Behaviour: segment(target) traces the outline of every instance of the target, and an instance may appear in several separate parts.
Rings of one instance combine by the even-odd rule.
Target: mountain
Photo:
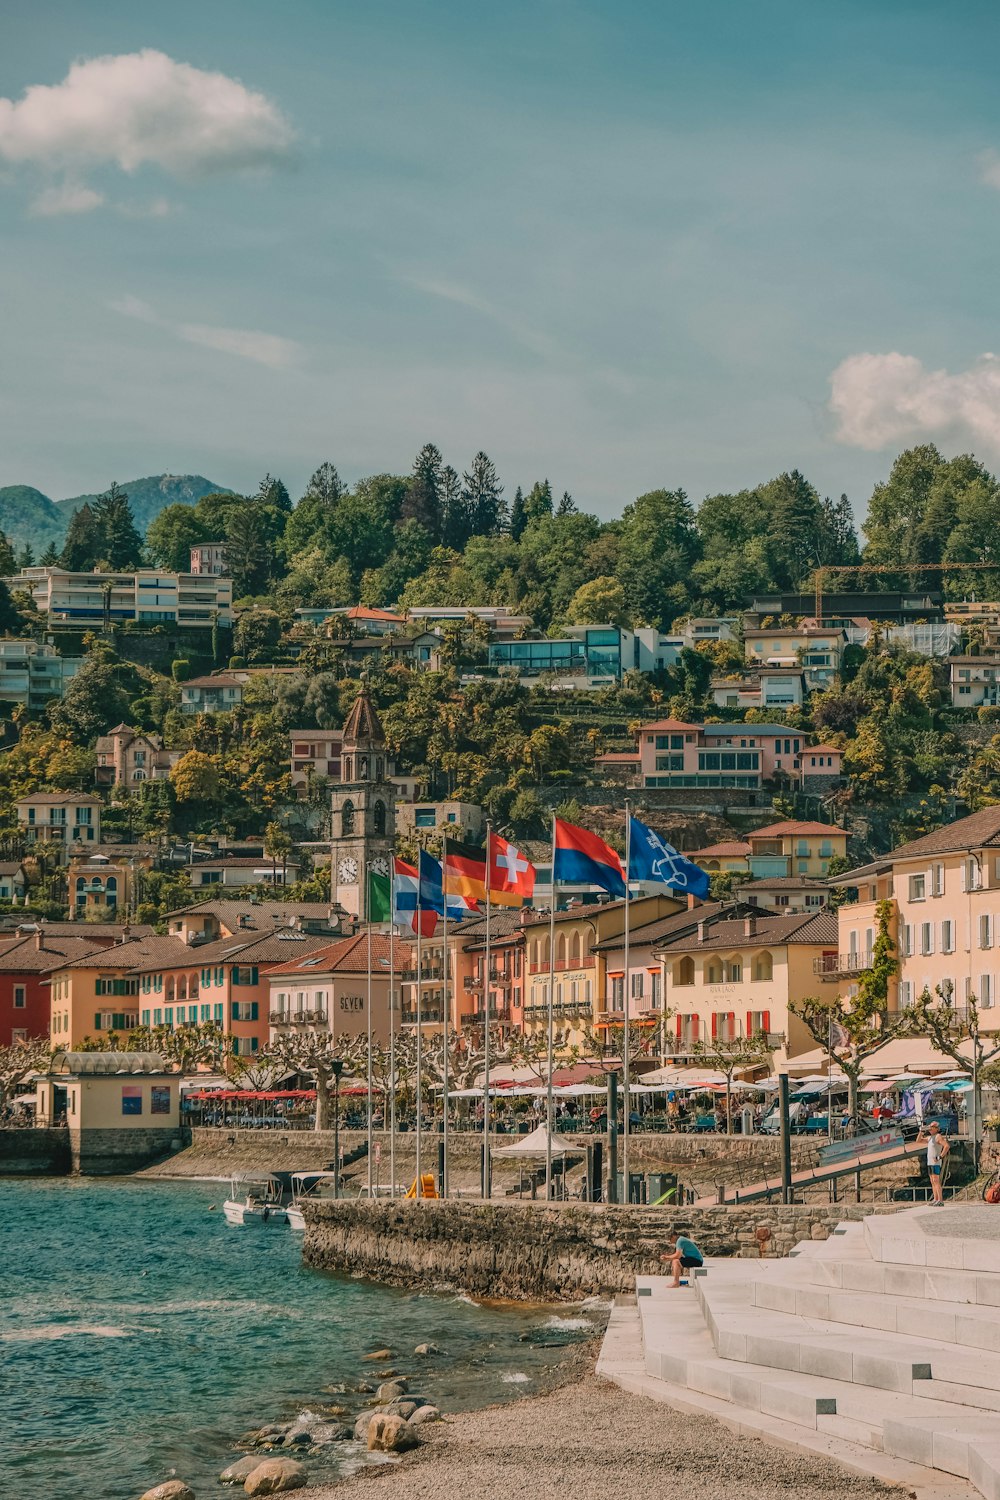
[[[168,506],[175,503],[196,504],[199,499],[210,493],[229,492],[228,487],[216,484],[203,476],[162,474],[129,481],[120,481],[120,488],[128,495],[137,527],[143,534],[151,520]],[[56,502],[54,508],[60,516],[63,536],[74,511],[85,502],[92,503],[99,497],[95,494],[84,494]],[[0,499],[7,492],[0,490]]]
[[[37,560],[50,542],[58,547],[62,545],[68,520],[53,501],[37,489],[27,485],[0,486],[0,528],[17,551],[30,543]]]

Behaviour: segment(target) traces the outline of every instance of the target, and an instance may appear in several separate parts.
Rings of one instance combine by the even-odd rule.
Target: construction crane
[[[827,575],[839,574],[941,572],[966,570],[971,571],[985,571],[991,569],[1000,569],[1000,561],[994,562],[959,563],[895,564],[822,565],[814,571],[813,578],[815,601],[815,615],[817,626],[822,624],[824,580]]]

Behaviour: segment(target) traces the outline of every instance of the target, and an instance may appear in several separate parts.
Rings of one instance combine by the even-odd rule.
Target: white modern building
[[[52,646],[28,639],[0,639],[0,701],[22,703],[30,709],[43,707],[50,699],[61,697],[66,685],[82,666],[84,659],[80,657],[62,657]]]
[[[9,582],[10,589],[29,592],[37,609],[53,623],[96,624],[130,622],[153,626],[210,627],[215,623],[226,628],[233,624],[231,579],[146,569],[123,573],[71,572],[58,567],[26,567]]]

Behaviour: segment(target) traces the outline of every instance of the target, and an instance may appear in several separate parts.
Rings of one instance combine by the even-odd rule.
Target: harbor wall
[[[771,1258],[786,1256],[799,1240],[827,1238],[837,1224],[871,1214],[871,1205],[769,1206],[765,1204],[697,1209],[618,1208],[595,1204],[494,1203],[339,1200],[306,1205],[305,1263],[323,1270],[364,1276],[380,1282],[426,1290],[455,1288],[477,1297],[528,1301],[569,1300],[633,1290],[635,1274],[663,1274],[659,1258],[670,1230],[686,1234],[699,1245],[710,1264],[712,1257]]]
[[[187,1132],[180,1126],[169,1127],[89,1128],[68,1130],[70,1163],[69,1171],[83,1175],[118,1175],[129,1174],[181,1151],[186,1143]]]
[[[61,1175],[69,1172],[71,1164],[69,1133],[65,1128],[17,1128],[13,1129],[0,1129],[0,1176],[31,1175]]]

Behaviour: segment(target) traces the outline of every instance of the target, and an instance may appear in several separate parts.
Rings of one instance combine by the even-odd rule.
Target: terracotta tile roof
[[[502,910],[492,910],[490,920],[490,930],[491,942],[504,940],[520,935],[523,931],[523,924],[521,918],[521,909],[508,909]],[[461,931],[469,940],[461,944],[465,952],[477,952],[485,949],[485,939],[486,923],[484,917],[469,923],[463,922]]]
[[[666,719],[640,724],[640,733],[646,733],[654,731],[665,732],[697,732],[702,726],[690,723],[673,718]]]
[[[35,934],[0,939],[0,972],[8,973],[31,972],[41,973],[64,966],[69,961],[106,951],[101,944],[81,937],[52,936],[46,929],[43,948],[37,948]]]
[[[844,753],[843,748],[829,743],[823,743],[815,745],[808,745],[803,748],[801,754],[824,753],[834,753],[840,755]]]
[[[106,948],[95,948],[89,953],[69,961],[62,967],[110,969],[140,972],[145,967],[173,967],[179,965],[198,966],[192,956],[193,951],[180,938],[154,935],[116,944]]]
[[[345,611],[345,618],[352,620],[368,620],[403,624],[407,622],[405,616],[384,610],[357,605]]]
[[[681,911],[631,929],[630,934],[630,945],[647,946],[682,937],[690,931],[696,931],[699,923],[713,920],[724,908],[719,902],[705,902],[692,909]],[[594,943],[591,947],[592,952],[607,952],[624,949],[624,933]]]
[[[321,945],[297,961],[280,965],[270,970],[270,978],[306,972],[313,973],[367,973],[368,961],[368,933],[364,932],[331,944]],[[373,973],[387,973],[390,960],[390,940],[387,935],[372,933],[371,938],[371,958]],[[411,953],[407,945],[396,940],[392,945],[395,973],[410,966]]]
[[[301,958],[318,949],[328,945],[329,941],[324,935],[302,933],[289,928],[281,931],[257,934],[246,933],[205,943],[187,944],[177,937],[167,940],[180,945],[181,950],[174,962],[177,967],[193,968],[237,961],[258,966],[285,963],[293,958]],[[134,965],[134,973],[171,966],[158,949]]]
[[[791,877],[762,877],[744,882],[733,888],[734,893],[747,891],[766,890],[788,891],[793,890],[807,890],[824,891],[828,889],[826,880],[801,876]]]
[[[750,845],[741,841],[723,841],[717,844],[693,851],[685,852],[685,857],[691,860],[709,857],[749,857],[751,850]]]
[[[306,920],[329,922],[331,905],[323,902],[268,901],[239,900],[235,899],[204,900],[167,913],[167,918],[176,920],[186,915],[213,915],[232,932],[272,931],[275,927],[289,926],[296,917]],[[241,916],[251,923],[249,927],[240,927]]]
[[[88,793],[65,791],[57,792],[35,792],[15,799],[15,807],[24,804],[57,805],[65,803],[99,806],[103,805],[100,798]]]
[[[789,944],[812,944],[823,947],[836,948],[838,941],[838,921],[835,913],[825,911],[773,916],[758,915],[753,918],[755,932],[748,936],[744,917],[713,924],[700,942],[696,933],[664,944],[664,951],[678,952],[743,947],[774,947]]]
[[[925,855],[943,854],[1000,845],[1000,806],[992,805],[891,851],[880,864]]]
[[[825,824],[813,821],[802,821],[788,820],[754,830],[747,835],[751,841],[762,837],[773,838],[800,835],[835,835],[846,836],[846,830],[836,825]]]
[[[220,675],[218,676],[205,676],[188,679],[181,683],[182,688],[194,687],[227,688],[241,687],[244,685],[241,679],[232,676]]]

